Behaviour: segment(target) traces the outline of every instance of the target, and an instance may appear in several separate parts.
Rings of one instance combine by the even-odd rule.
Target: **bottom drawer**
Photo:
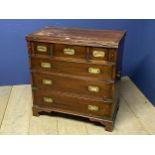
[[[38,89],[33,91],[34,100],[34,104],[35,104],[41,107],[48,108],[53,108],[59,110],[66,111],[64,112],[69,112],[77,114],[79,114],[87,116],[92,116],[100,118],[106,116],[106,117],[111,115],[111,111],[112,103],[110,102],[104,102],[104,100],[98,100],[91,98],[84,98],[82,97],[69,94],[52,91]]]

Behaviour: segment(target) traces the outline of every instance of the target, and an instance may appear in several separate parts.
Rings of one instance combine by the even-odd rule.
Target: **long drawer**
[[[62,110],[68,112],[69,112],[90,116],[100,117],[103,118],[103,116],[109,116],[111,113],[111,109],[112,103],[110,102],[105,102],[102,100],[93,100],[93,98],[84,98],[71,95],[65,94],[59,92],[51,91],[40,89],[33,91],[34,95],[34,104],[36,104],[40,106],[41,107],[53,108],[57,110]]]
[[[85,76],[94,78],[98,78],[103,80],[107,80],[114,79],[115,77],[115,66],[102,65],[81,63],[77,63],[61,61],[56,60],[52,59],[44,58],[36,58],[34,57],[30,59],[32,60],[31,64],[31,70],[36,70],[50,72],[57,72],[61,73],[74,75],[81,76]]]
[[[85,79],[80,79],[76,77],[72,77],[61,74],[62,75],[57,74],[53,74],[37,73],[32,73],[33,85],[33,87],[41,88],[45,88],[53,90],[57,90],[63,92],[75,93],[87,96],[109,99],[110,98],[112,98],[112,93],[113,85],[115,84],[106,82],[99,80],[91,80],[87,78]]]

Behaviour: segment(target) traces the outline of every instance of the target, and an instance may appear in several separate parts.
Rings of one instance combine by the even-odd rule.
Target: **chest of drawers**
[[[26,37],[28,48],[31,77],[33,100],[33,116],[39,116],[39,112],[45,111],[46,112],[50,112],[54,111],[88,118],[92,121],[97,121],[104,125],[107,131],[112,131],[116,115],[119,105],[119,84],[122,68],[122,56],[125,33],[124,31],[104,30],[96,30],[86,29],[70,28],[48,27],[28,35]]]

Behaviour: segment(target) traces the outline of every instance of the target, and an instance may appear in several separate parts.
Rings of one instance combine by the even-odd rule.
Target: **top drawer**
[[[54,52],[53,56],[60,57],[75,58],[85,59],[86,57],[86,47],[79,46],[67,45],[59,44],[55,44],[54,47]]]
[[[32,48],[31,46],[32,50],[31,53],[34,54],[40,55],[44,55],[48,56],[52,54],[53,52],[53,44],[44,43],[38,42],[33,42],[32,44]]]
[[[41,55],[51,56],[56,57],[70,58],[77,59],[96,60],[98,61],[102,60],[112,62],[116,62],[116,49],[100,48],[92,47],[78,46],[74,45],[56,44],[43,43],[37,42],[33,42],[32,45],[32,54]]]
[[[89,49],[89,59],[92,60],[101,60],[104,61],[102,60],[112,62],[116,62],[116,49],[101,48],[91,47]]]

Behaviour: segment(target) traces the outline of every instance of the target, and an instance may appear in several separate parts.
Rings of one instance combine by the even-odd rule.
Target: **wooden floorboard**
[[[22,85],[20,86],[13,86],[11,93],[6,110],[1,127],[0,132],[0,134],[28,134],[29,127],[30,115],[32,115],[31,112],[32,98],[31,96],[30,85]]]
[[[57,121],[58,120],[54,117],[46,116],[38,116],[40,117],[31,116],[30,122],[29,133],[31,135],[54,135],[58,134]]]
[[[146,98],[137,88],[128,77],[122,79],[122,89],[121,94],[120,107],[116,119],[115,126],[113,132],[107,132],[102,125],[91,122],[85,119],[81,119],[76,117],[68,116],[63,116],[62,114],[50,115],[51,114],[45,115],[41,115],[38,117],[32,116],[32,100],[31,85],[22,85],[10,87],[0,87],[0,101],[1,99],[0,108],[0,119],[1,123],[0,134],[19,134],[42,135],[54,135],[58,134],[63,135],[101,135],[130,134],[134,134],[138,135],[145,134],[155,134],[155,109],[152,105]]]
[[[82,121],[71,118],[73,119],[71,119],[59,117],[57,118],[58,122],[58,133],[61,135],[67,134],[68,135],[80,135],[78,134],[82,135],[86,135],[88,134],[86,126],[86,124],[81,120]]]
[[[5,112],[8,102],[8,100],[9,100],[12,88],[12,86],[3,86],[1,87],[0,88],[0,128],[2,123],[2,122]]]
[[[149,101],[141,92],[131,80],[127,77],[126,77],[122,79],[122,89],[121,93],[123,97],[126,101],[128,105],[129,106],[131,111],[136,115],[134,116],[138,119],[145,129],[146,130],[150,133],[148,134],[155,134],[155,108],[153,106]]]

